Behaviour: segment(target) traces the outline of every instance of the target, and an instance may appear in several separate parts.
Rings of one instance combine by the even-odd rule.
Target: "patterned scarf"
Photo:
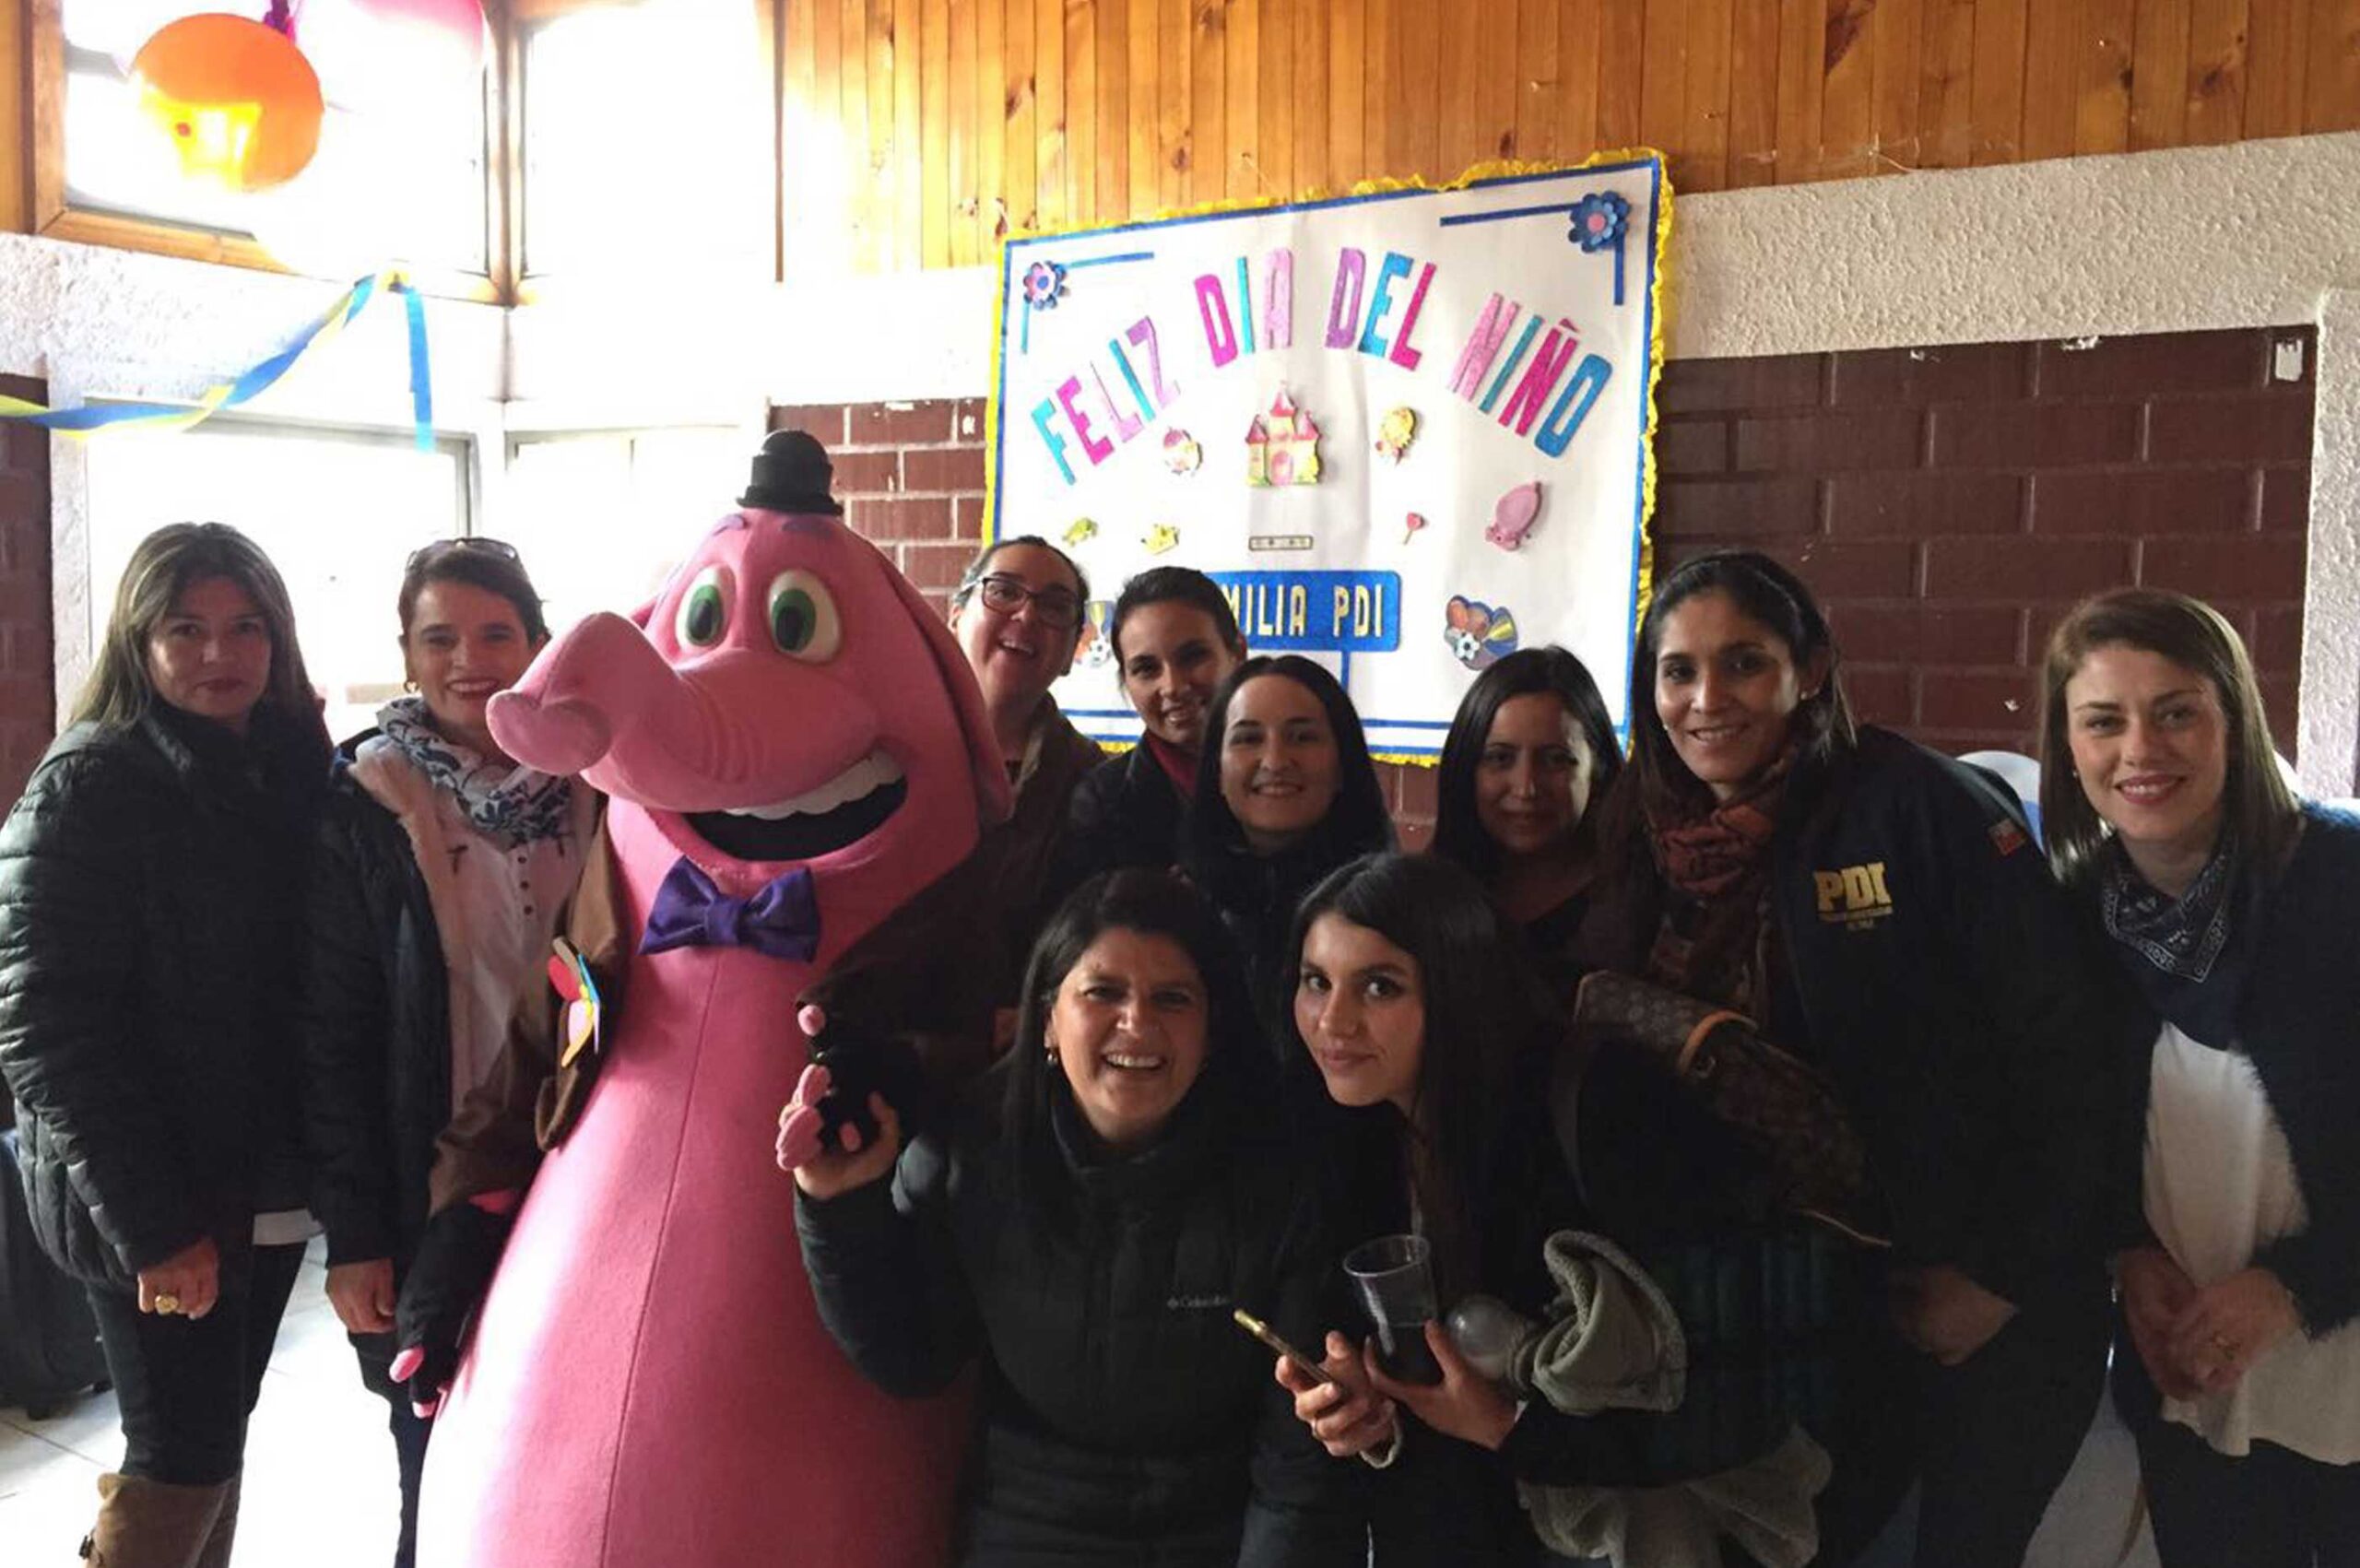
[[[572,781],[520,766],[487,762],[469,748],[450,740],[434,728],[424,698],[409,694],[394,700],[379,710],[376,719],[383,733],[431,783],[454,795],[472,828],[506,849],[559,836],[571,826]]]
[[[2130,964],[2130,973],[2152,1006],[2192,1039],[2219,1050],[2234,1048],[2239,1011],[2258,938],[2249,902],[2239,897],[2240,879],[2231,847],[2224,841],[2180,898],[2173,899],[2152,887],[2137,873],[2118,841],[2108,843],[2100,872],[2099,901],[2107,934],[2139,957]]]

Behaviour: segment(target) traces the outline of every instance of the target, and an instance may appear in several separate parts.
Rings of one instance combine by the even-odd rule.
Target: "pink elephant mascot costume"
[[[615,940],[600,943],[578,907],[567,922],[598,981],[597,1038],[549,1070],[586,1022],[576,1002],[555,1028],[520,1014],[509,1057],[446,1133],[436,1173],[436,1220],[489,1235],[455,1247],[494,1273],[434,1426],[422,1494],[419,1562],[430,1568],[655,1568],[710,1563],[914,1568],[941,1562],[966,1425],[964,1398],[899,1401],[865,1384],[820,1325],[800,1265],[789,1181],[773,1164],[776,1120],[809,1055],[795,1021],[799,996],[964,857],[1006,808],[1006,782],[974,683],[941,620],[879,553],[841,525],[819,443],[789,431],[768,441],[749,492],[634,619],[599,613],[552,643],[490,713],[493,734],[522,763],[583,777],[612,797],[577,902],[608,904]],[[434,1294],[454,1298],[448,1249],[405,1285],[402,1341],[433,1346]],[[494,1213],[524,1192],[503,1246]],[[457,1314],[444,1312],[441,1342],[455,1347]]]

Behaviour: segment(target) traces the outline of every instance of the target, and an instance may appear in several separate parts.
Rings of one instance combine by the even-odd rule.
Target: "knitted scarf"
[[[1648,977],[1688,995],[1745,1009],[1764,1005],[1769,957],[1764,947],[1769,925],[1764,916],[1772,842],[1795,753],[1789,747],[1738,796],[1696,809],[1650,804],[1646,811],[1647,835],[1656,861],[1672,892],[1646,962]]]

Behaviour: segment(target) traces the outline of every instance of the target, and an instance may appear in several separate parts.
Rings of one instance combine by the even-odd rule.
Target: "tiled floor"
[[[324,1271],[307,1261],[284,1320],[249,1435],[246,1475],[234,1561],[237,1568],[378,1568],[391,1561],[396,1521],[395,1461],[382,1402],[361,1387],[350,1349],[324,1293]],[[114,1397],[90,1396],[47,1421],[32,1421],[19,1409],[0,1409],[0,1562],[9,1568],[79,1568],[76,1549],[96,1508],[95,1477],[119,1461],[123,1447]]]
[[[324,1270],[308,1262],[285,1319],[249,1438],[245,1494],[235,1555],[236,1568],[377,1568],[390,1561],[396,1518],[394,1460],[381,1402],[360,1386],[348,1346],[323,1294]],[[0,1561],[9,1568],[76,1568],[75,1549],[95,1508],[94,1479],[119,1460],[122,1449],[115,1400],[109,1395],[88,1397],[49,1421],[33,1422],[19,1410],[0,1410]],[[2132,1519],[2135,1466],[2130,1439],[2113,1418],[2106,1406],[2034,1543],[2025,1568],[2155,1568],[2155,1554],[2142,1526],[2128,1556],[2122,1554]],[[1898,1530],[1875,1563],[1907,1562]]]

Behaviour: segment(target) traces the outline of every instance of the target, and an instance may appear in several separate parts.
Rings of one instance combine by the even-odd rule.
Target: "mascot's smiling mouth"
[[[763,807],[687,814],[685,819],[692,831],[720,852],[735,859],[756,862],[815,859],[849,846],[877,830],[903,804],[909,791],[901,767],[881,751],[874,751],[830,781],[789,799]]]

